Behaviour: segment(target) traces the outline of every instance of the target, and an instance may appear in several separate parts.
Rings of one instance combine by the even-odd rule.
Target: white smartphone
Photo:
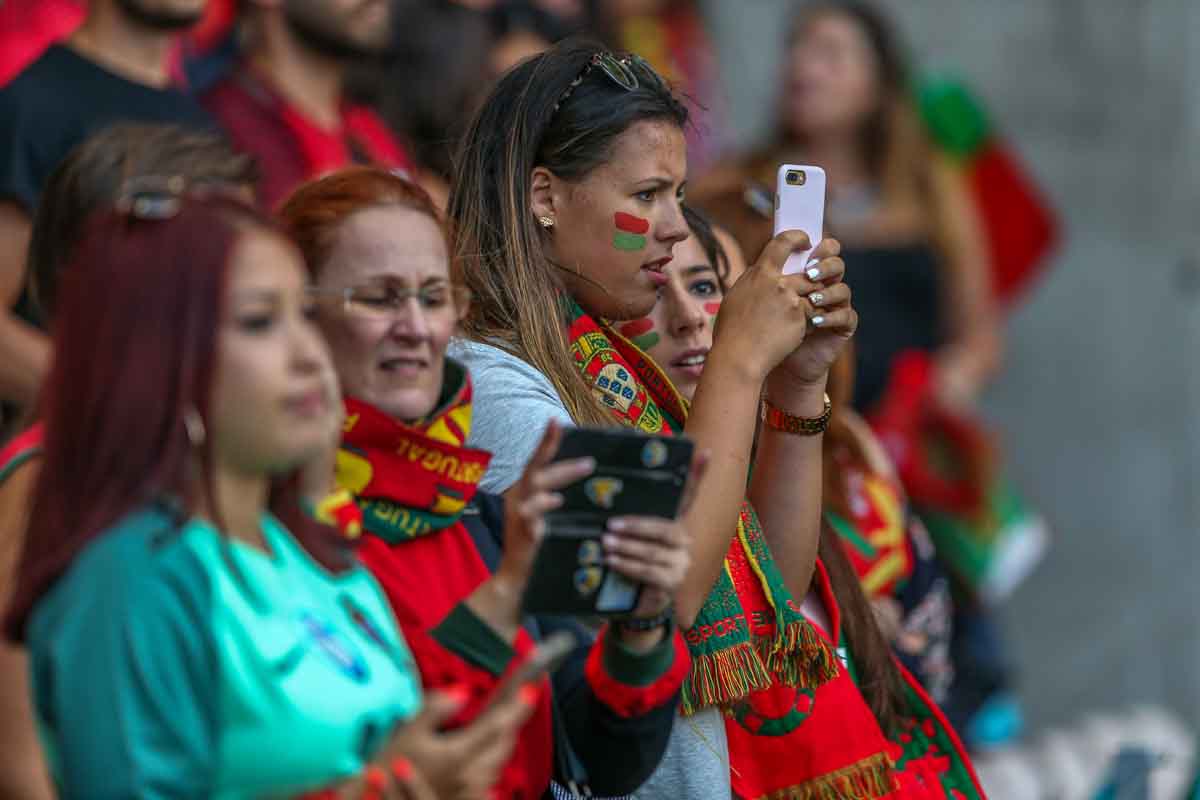
[[[810,249],[793,253],[784,264],[783,274],[801,273],[807,267],[810,255],[823,238],[823,221],[825,208],[826,176],[824,170],[819,167],[804,165],[784,164],[779,167],[777,174],[774,219],[774,235],[786,230],[801,230],[808,234],[811,244]]]

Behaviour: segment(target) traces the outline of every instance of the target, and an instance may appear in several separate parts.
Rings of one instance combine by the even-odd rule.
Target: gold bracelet
[[[766,398],[762,398],[760,408],[760,419],[768,428],[786,433],[804,436],[812,436],[822,434],[827,430],[832,414],[832,407],[829,395],[824,394],[824,411],[819,417],[802,417],[788,413],[770,403]]]

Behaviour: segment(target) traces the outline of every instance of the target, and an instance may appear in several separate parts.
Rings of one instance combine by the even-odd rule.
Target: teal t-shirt
[[[397,724],[417,712],[420,702],[419,676],[378,585],[361,566],[335,576],[317,564],[273,517],[264,514],[262,526],[270,554],[223,537],[208,523],[195,519],[179,524],[161,507],[132,513],[89,544],[34,610],[27,630],[39,724],[55,778],[64,797],[273,797],[321,788],[360,772]]]

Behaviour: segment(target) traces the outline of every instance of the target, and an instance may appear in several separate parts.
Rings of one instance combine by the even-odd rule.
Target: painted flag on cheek
[[[620,325],[619,332],[634,343],[640,350],[647,351],[659,343],[660,335],[654,331],[654,323],[649,317],[636,320]]]
[[[613,239],[613,244],[616,249],[623,251],[634,251],[644,249],[646,245],[646,235],[651,227],[648,220],[623,212],[616,212],[614,216],[614,222],[617,229]]]

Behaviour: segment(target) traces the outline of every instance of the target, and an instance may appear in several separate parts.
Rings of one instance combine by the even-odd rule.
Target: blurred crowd
[[[1003,444],[983,421],[978,402],[1003,361],[1003,316],[1033,289],[1058,239],[1055,215],[967,82],[923,74],[889,18],[868,2],[799,0],[786,30],[766,138],[749,146],[735,140],[711,18],[692,0],[8,0],[0,6],[0,565],[5,590],[0,787],[3,797],[808,798],[1184,798],[1194,789],[1195,735],[1161,708],[1101,709],[1070,727],[1033,736],[1023,729],[1019,677],[996,613],[1041,559],[1051,532],[1006,472]],[[696,443],[675,516],[613,516],[572,552],[578,563],[546,563],[538,548],[570,526],[558,512],[579,485],[595,507],[642,478],[636,467],[600,484],[604,452],[558,454],[576,426],[636,433],[644,470],[659,468],[675,435]],[[781,164],[824,170],[824,230],[786,231],[774,224]],[[533,588],[559,581],[586,599],[614,577],[642,588],[623,614],[529,613]],[[809,254],[798,274],[783,266],[795,251]]]

